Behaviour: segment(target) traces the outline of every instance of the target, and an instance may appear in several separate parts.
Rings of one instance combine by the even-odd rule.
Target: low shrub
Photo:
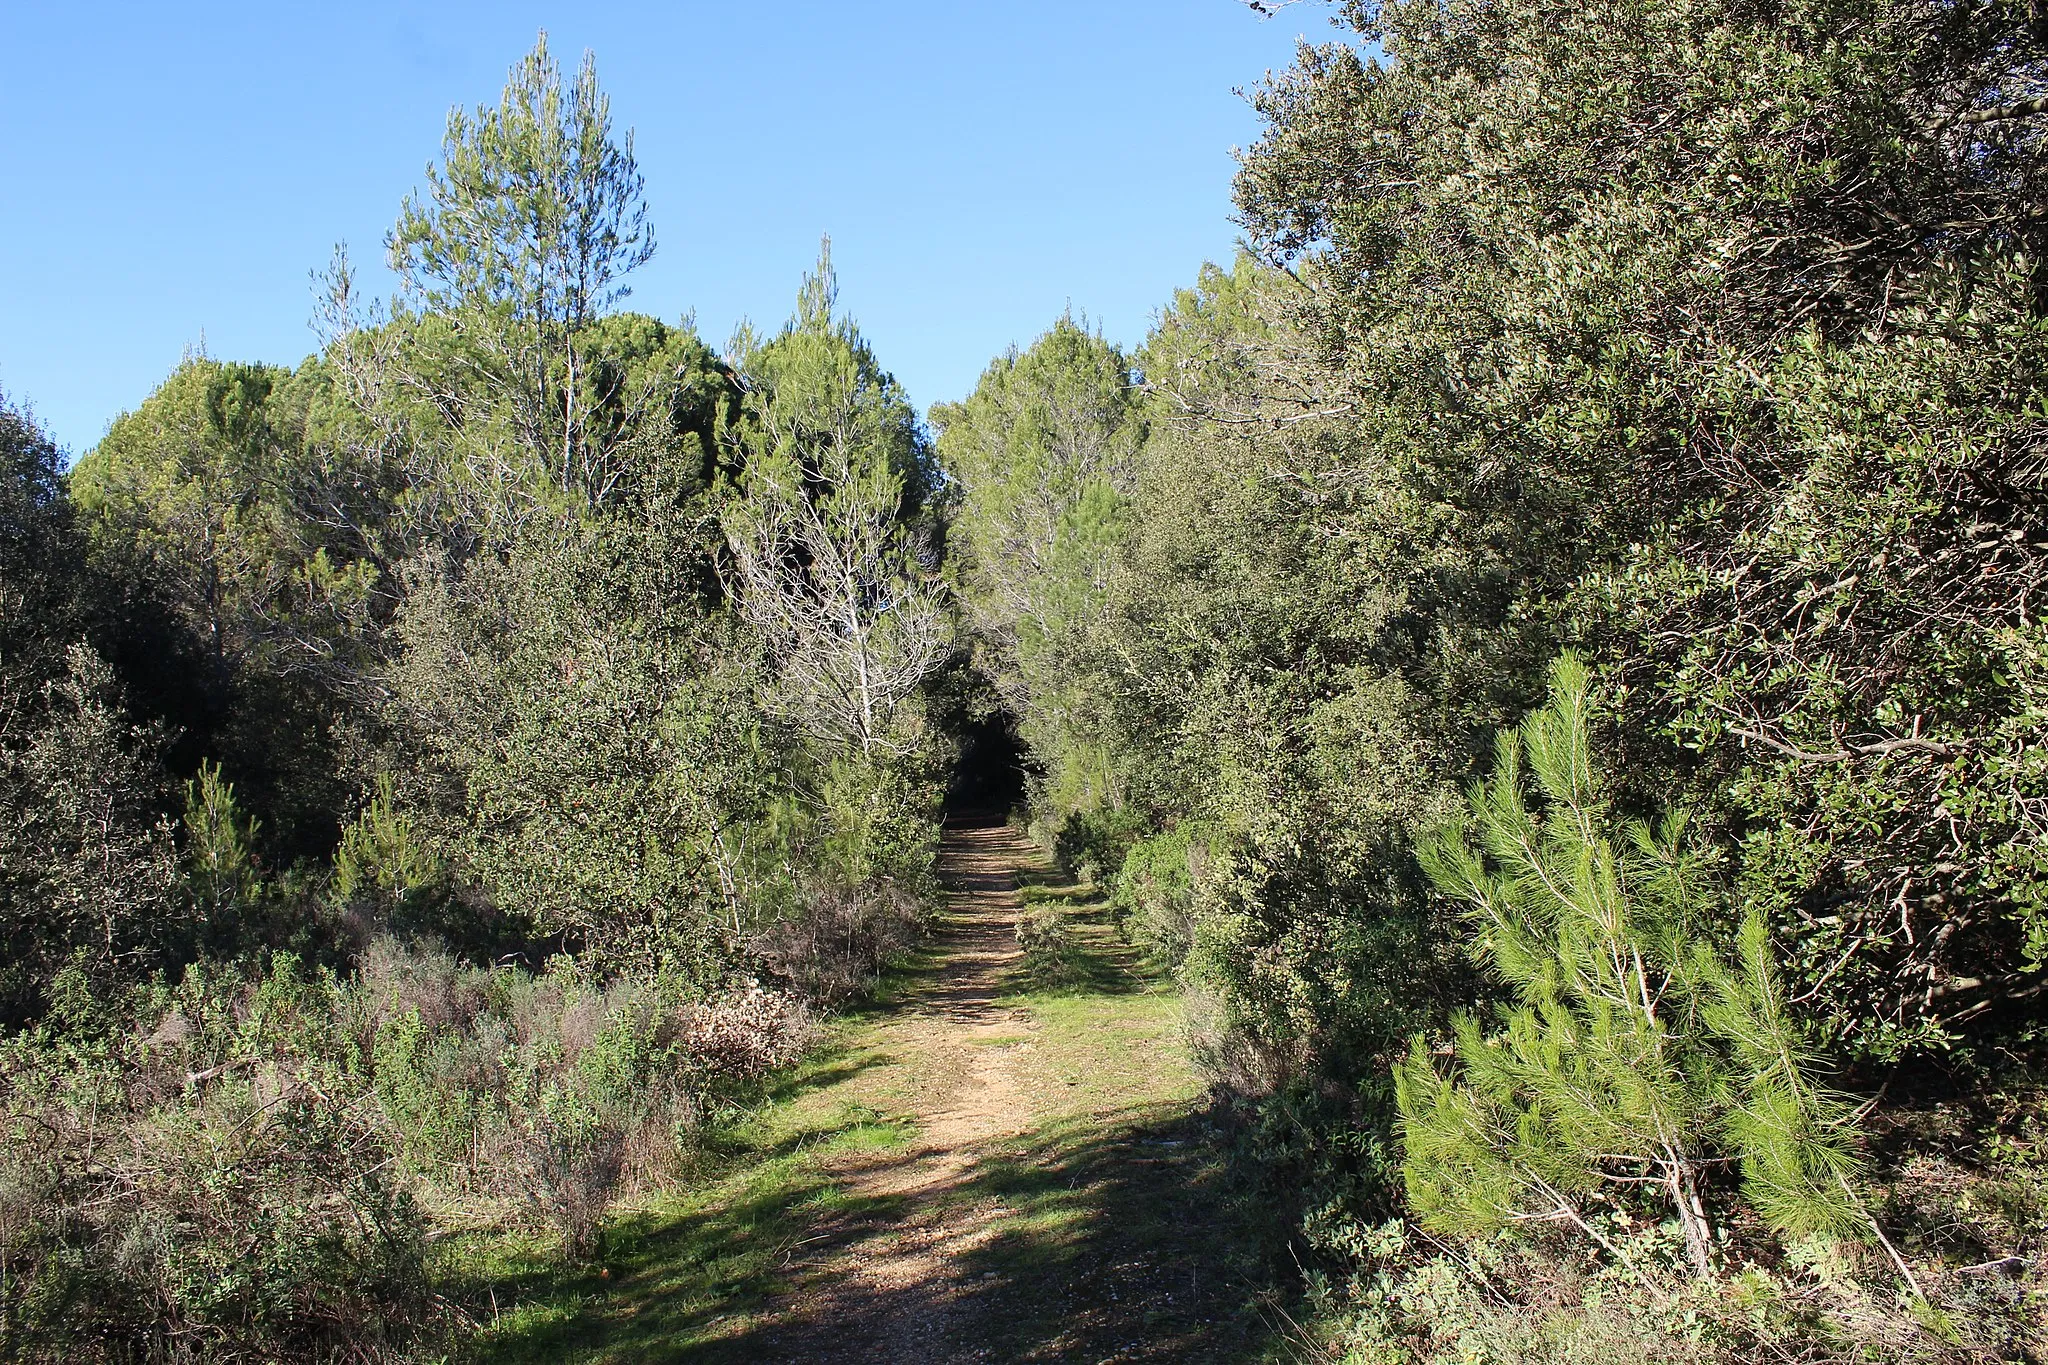
[[[2007,1277],[1950,1276],[1929,1299],[1903,1293],[1888,1261],[1861,1248],[1813,1242],[1781,1266],[1750,1264],[1715,1280],[1700,1280],[1689,1271],[1678,1227],[1608,1219],[1607,1236],[1630,1260],[1601,1262],[1563,1238],[1504,1237],[1453,1248],[1395,1222],[1352,1234],[1367,1269],[1339,1291],[1320,1280],[1314,1285],[1328,1326],[1318,1343],[1320,1359],[1351,1365],[1630,1365],[1753,1365],[1757,1360],[1846,1365],[1878,1360],[1933,1365],[2042,1358],[2041,1285]]]
[[[0,1040],[0,1356],[26,1361],[398,1359],[459,1328],[459,1314],[433,1292],[426,1253],[433,1214],[456,1203],[553,1227],[572,1257],[594,1251],[605,1212],[620,1193],[665,1183],[683,1172],[708,1112],[740,1100],[764,1075],[795,1060],[812,1036],[811,1014],[794,995],[748,983],[707,995],[663,979],[594,980],[568,959],[534,972],[473,967],[385,940],[371,945],[354,977],[307,969],[287,954],[248,972],[194,966],[176,988],[150,988],[112,1005],[84,990],[55,992],[72,1006],[42,1029]]]
[[[1403,1222],[1359,1218],[1336,1202],[1306,1218],[1307,1240],[1327,1273],[1315,1278],[1325,1359],[1354,1362],[1519,1362],[1676,1361],[1732,1365],[1782,1361],[1820,1365],[1877,1360],[1927,1363],[2048,1360],[2048,1200],[2040,1194],[2048,1171],[2048,1081],[2032,1066],[2001,1081],[1972,1070],[1897,1073],[1892,1101],[1867,1121],[1863,1146],[1866,1199],[1886,1239],[1768,1238],[1759,1217],[1730,1218],[1720,1271],[1704,1279],[1689,1268],[1678,1219],[1649,1216],[1624,1195],[1608,1194],[1587,1207],[1597,1241],[1564,1224],[1525,1220],[1492,1236],[1457,1243]]]
[[[885,879],[846,886],[826,884],[813,887],[793,913],[771,922],[755,934],[750,947],[764,974],[816,1006],[831,1008],[868,993],[879,980],[883,968],[910,950],[924,935],[928,921],[925,899],[897,882]]]
[[[791,995],[748,983],[744,988],[685,1008],[682,1017],[684,1053],[705,1094],[715,1094],[761,1079],[797,1061],[816,1033],[812,1018],[801,1002]]]
[[[625,982],[600,990],[573,978],[557,983],[545,977],[520,988],[529,998],[515,1001],[513,1043],[501,1141],[529,1206],[556,1227],[572,1256],[587,1256],[595,1247],[601,1217],[622,1185],[643,1189],[674,1176],[707,1107],[798,1056],[810,1037],[809,1014],[792,996],[751,986],[702,1001],[680,1002],[657,983]]]
[[[170,1359],[304,1360],[389,1358],[446,1324],[425,1272],[426,1219],[394,1160],[398,1135],[364,1090],[357,1056],[331,1045],[336,986],[283,958],[262,977],[247,981],[192,971],[178,991],[159,993],[133,1022],[101,1019],[63,1034],[41,1029],[0,1043],[0,1352],[23,1361]]]
[[[1124,857],[1113,881],[1112,902],[1122,933],[1161,966],[1177,969],[1186,958],[1194,943],[1195,888],[1214,858],[1206,832],[1187,822],[1170,831],[1137,841]]]
[[[1023,972],[1033,985],[1044,988],[1055,988],[1072,984],[1085,974],[1085,962],[1066,911],[1057,904],[1031,900],[1027,890],[1026,901],[1015,926],[1015,937],[1024,954]]]
[[[388,946],[367,957],[360,987],[379,1103],[405,1137],[404,1153],[415,1172],[453,1192],[479,1194],[512,1203],[559,1231],[573,1256],[592,1251],[603,1212],[620,1189],[657,1186],[678,1174],[705,1109],[796,1057],[811,1038],[810,1015],[796,997],[752,984],[705,998],[662,978],[596,982],[565,958],[540,973],[462,967],[439,954],[412,954]]]

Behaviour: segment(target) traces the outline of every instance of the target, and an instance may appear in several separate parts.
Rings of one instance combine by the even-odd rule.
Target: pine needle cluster
[[[1471,951],[1516,993],[1493,1030],[1470,1013],[1456,1019],[1449,1067],[1440,1066],[1422,1037],[1396,1073],[1410,1199],[1426,1225],[1470,1235],[1525,1222],[1566,1222],[1609,1246],[1585,1212],[1590,1197],[1631,1193],[1658,1202],[1679,1222],[1693,1268],[1712,1274],[1716,1239],[1708,1192],[1733,1170],[1742,1195],[1772,1229],[1785,1236],[1846,1235],[1861,1223],[1853,1187],[1853,1107],[1821,1086],[1775,969],[1762,917],[1745,911],[1732,929],[1709,862],[1680,810],[1654,821],[1620,820],[1605,800],[1588,738],[1589,670],[1569,654],[1552,666],[1549,703],[1498,739],[1495,774],[1470,790],[1470,825],[1443,832],[1421,845],[1423,867],[1437,888],[1464,901],[1476,932]]]

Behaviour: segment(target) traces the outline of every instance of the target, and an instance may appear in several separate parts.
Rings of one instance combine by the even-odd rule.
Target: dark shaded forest
[[[1205,268],[1128,352],[1069,315],[922,416],[840,306],[828,241],[781,325],[723,345],[629,308],[628,278],[656,249],[639,172],[589,60],[565,74],[542,40],[494,104],[453,112],[441,154],[385,241],[399,290],[366,300],[343,253],[323,275],[319,351],[294,369],[192,356],[74,462],[11,394],[0,418],[0,1342],[20,1360],[459,1359],[480,1311],[436,1260],[447,1229],[484,1222],[537,1231],[566,1263],[597,1256],[620,1200],[695,1178],[708,1143],[929,932],[945,812],[1007,816],[1112,905],[1123,939],[1180,989],[1215,1120],[1305,1356],[1339,1361],[2048,1360],[2048,1038],[2048,18],[2016,0],[1711,0],[1556,7],[1515,0],[1346,0],[1330,39],[1251,92],[1265,132],[1238,162],[1239,258]]]

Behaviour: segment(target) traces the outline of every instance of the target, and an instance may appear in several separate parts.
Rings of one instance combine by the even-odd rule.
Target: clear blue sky
[[[1289,62],[1297,36],[1330,37],[1322,6],[1302,5],[1263,22],[1235,0],[1065,0],[831,3],[368,3],[239,7],[11,0],[0,6],[0,129],[8,207],[0,215],[0,386],[75,454],[87,449],[199,342],[215,357],[295,363],[312,350],[310,272],[344,239],[361,265],[381,263],[383,233],[438,148],[448,107],[496,100],[507,70],[544,26],[566,67],[591,48],[618,124],[633,127],[660,248],[626,305],[672,319],[691,309],[715,346],[742,316],[771,325],[785,317],[822,231],[833,235],[843,300],[920,407],[965,394],[993,354],[1042,331],[1071,302],[1118,340],[1135,343],[1172,290],[1232,251],[1230,150],[1257,137],[1256,118],[1234,90]]]

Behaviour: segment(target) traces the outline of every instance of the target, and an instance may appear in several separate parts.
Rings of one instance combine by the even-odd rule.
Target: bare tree
[[[918,521],[930,475],[928,456],[913,412],[850,322],[832,318],[836,293],[828,242],[800,297],[798,314],[778,336],[762,345],[744,333],[734,345],[747,395],[745,418],[735,436],[745,463],[742,492],[723,515],[738,603],[745,618],[761,632],[777,664],[780,687],[774,706],[820,742],[851,745],[866,754],[904,751],[910,743],[897,723],[899,707],[940,664],[951,646],[951,622],[929,537]]]

